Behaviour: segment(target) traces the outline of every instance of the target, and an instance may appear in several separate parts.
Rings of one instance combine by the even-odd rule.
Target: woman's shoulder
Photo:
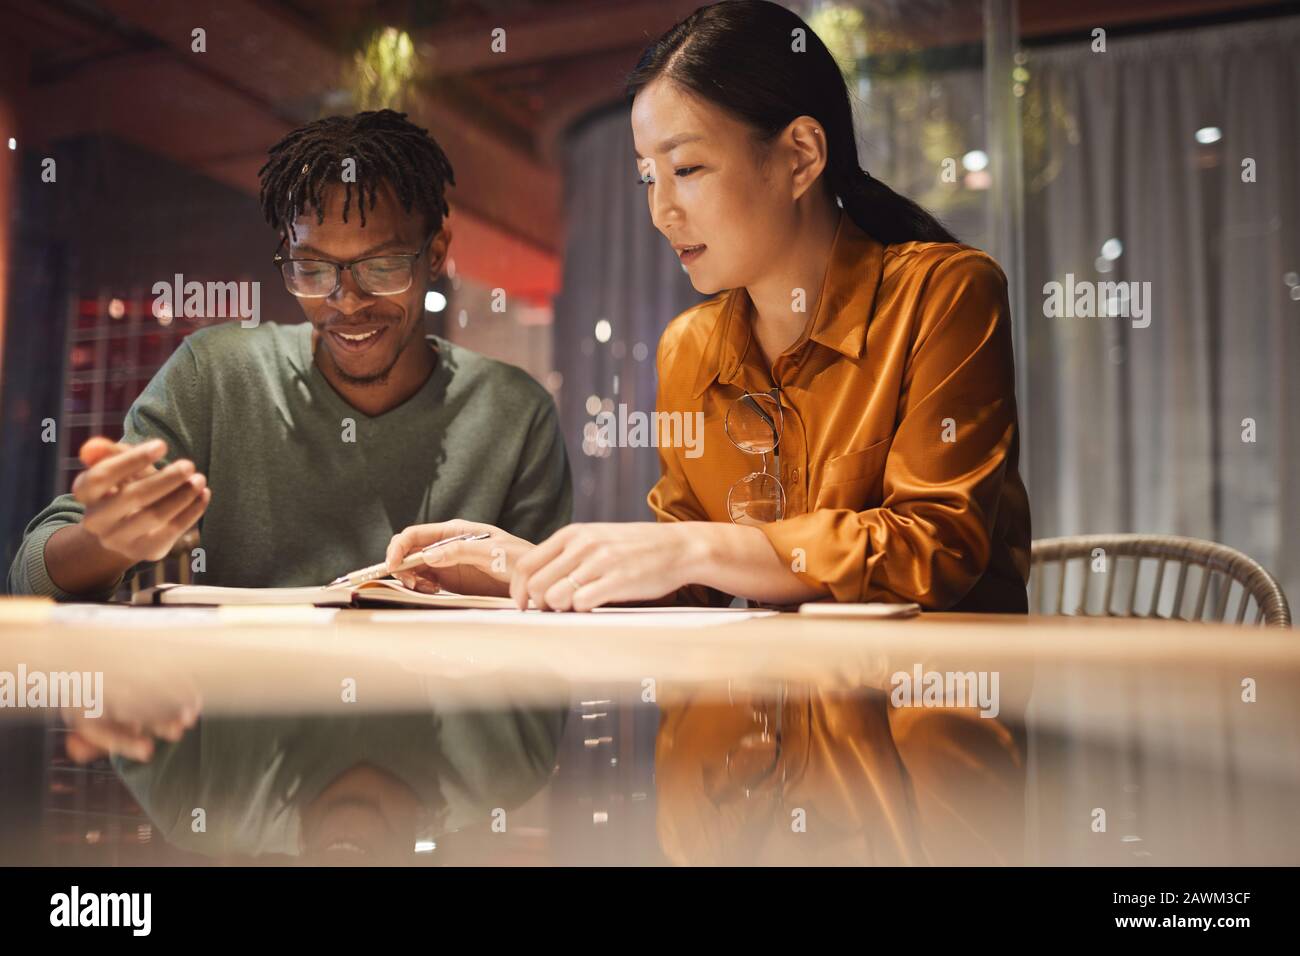
[[[730,291],[724,291],[685,310],[670,321],[661,336],[658,348],[658,356],[661,363],[666,359],[678,357],[688,360],[699,357],[703,354],[724,311]]]
[[[913,283],[928,284],[937,280],[950,279],[963,283],[972,281],[987,282],[1005,287],[1006,281],[1005,274],[995,259],[980,249],[958,242],[936,242],[914,241],[890,244],[884,247],[882,269],[882,284],[907,285]]]
[[[919,348],[939,326],[946,326],[952,343],[960,342],[960,334],[982,337],[990,326],[1004,323],[1009,316],[1007,280],[997,261],[982,250],[956,242],[909,242],[887,246],[877,307],[892,311],[910,328],[914,347]]]

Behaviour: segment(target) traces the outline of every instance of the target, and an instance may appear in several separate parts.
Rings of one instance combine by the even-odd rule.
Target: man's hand
[[[391,538],[386,558],[390,572],[409,554],[442,539],[463,534],[489,533],[490,537],[480,540],[455,542],[436,549],[426,556],[424,567],[393,573],[408,588],[432,594],[444,589],[463,594],[505,596],[508,592],[508,583],[517,561],[535,545],[491,525],[459,520],[411,526]]]
[[[139,762],[146,762],[152,758],[157,738],[177,743],[195,724],[202,709],[201,695],[191,681],[179,679],[164,686],[150,685],[146,690],[118,689],[114,695],[116,706],[106,706],[104,713],[96,718],[89,718],[78,708],[61,708],[60,715],[69,732],[65,739],[67,756],[76,763],[85,764],[107,756],[120,755]]]
[[[212,495],[203,475],[196,474],[193,463],[182,459],[159,471],[152,465],[166,454],[166,445],[161,439],[133,446],[94,436],[81,447],[80,458],[86,469],[74,481],[71,494],[86,507],[83,520],[57,529],[46,541],[44,553],[45,570],[55,586],[71,595],[95,595],[113,587],[130,567],[140,562],[159,560],[167,555],[177,540],[202,516]]]
[[[131,564],[143,561],[158,561],[165,557],[178,539],[200,518],[212,496],[204,475],[198,474],[192,461],[181,459],[158,471],[151,466],[166,454],[166,443],[158,439],[135,446],[115,443],[103,437],[90,438],[81,448],[80,459],[88,468],[75,478],[71,494],[86,507],[81,527],[105,549],[121,556]]]

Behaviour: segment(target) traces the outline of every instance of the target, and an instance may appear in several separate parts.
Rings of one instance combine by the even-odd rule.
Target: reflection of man
[[[11,592],[103,599],[138,566],[164,557],[184,532],[200,519],[205,568],[198,583],[252,586],[312,585],[382,559],[393,534],[411,525],[461,518],[493,524],[535,543],[568,522],[572,506],[569,471],[553,401],[542,387],[521,371],[423,333],[424,294],[443,271],[451,240],[444,189],[454,181],[451,166],[435,141],[401,115],[388,110],[320,120],[293,132],[273,148],[261,175],[261,200],[267,219],[283,240],[279,258],[284,281],[309,321],[296,326],[224,324],[189,334],[127,413],[123,443],[94,438],[81,450],[86,472],[31,522],[8,576]]]
[[[176,743],[161,742],[149,763],[115,760],[123,780],[167,841],[181,849],[220,859],[290,856],[312,863],[362,863],[411,862],[417,841],[486,822],[497,807],[508,811],[522,805],[550,780],[567,711],[558,707],[289,718],[203,718]],[[194,808],[204,809],[204,827],[194,827]]]
[[[425,813],[419,796],[411,787],[389,772],[366,764],[359,764],[346,770],[327,785],[325,789],[302,810],[299,843],[304,862],[348,862],[355,859],[400,861],[412,854],[418,834],[426,827],[424,821],[438,816]],[[435,821],[430,830],[442,829]]]

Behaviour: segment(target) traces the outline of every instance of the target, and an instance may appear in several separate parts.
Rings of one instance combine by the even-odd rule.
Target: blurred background
[[[427,305],[429,330],[529,370],[558,401],[573,464],[579,520],[640,520],[658,467],[654,449],[597,448],[593,417],[604,408],[653,409],[655,344],[667,321],[698,299],[665,242],[653,229],[635,173],[622,79],[646,43],[696,6],[694,0],[226,0],[165,5],[146,0],[0,0],[0,358],[1,483],[0,551],[7,567],[26,521],[73,477],[78,445],[92,433],[120,434],[122,414],[195,320],[152,316],[148,290],[159,279],[261,280],[267,320],[302,320],[269,262],[276,243],[256,208],[257,172],[268,146],[297,125],[323,115],[386,106],[406,111],[440,141],[454,164],[452,268]],[[1244,550],[1300,595],[1300,424],[1300,386],[1290,368],[1300,356],[1300,137],[1300,10],[1296,5],[1229,0],[1103,0],[1085,5],[1044,0],[839,0],[792,3],[840,59],[854,95],[862,166],[941,215],[962,240],[994,254],[1011,279],[1026,473],[1036,538],[1090,532],[1163,532],[1212,539]],[[1151,323],[1044,316],[1044,283],[1080,279],[1152,283]],[[195,53],[192,30],[202,27],[206,48]],[[58,178],[42,181],[51,158]]]

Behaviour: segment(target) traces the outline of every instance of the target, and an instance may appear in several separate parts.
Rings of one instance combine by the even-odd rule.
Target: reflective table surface
[[[746,612],[607,612],[588,615],[463,611],[131,608],[0,601],[0,862],[75,865],[350,864],[453,865],[1297,864],[1300,860],[1300,649],[1294,631],[1160,621],[942,614],[897,621],[838,620]],[[107,754],[100,744],[116,732],[153,738],[151,752]]]

